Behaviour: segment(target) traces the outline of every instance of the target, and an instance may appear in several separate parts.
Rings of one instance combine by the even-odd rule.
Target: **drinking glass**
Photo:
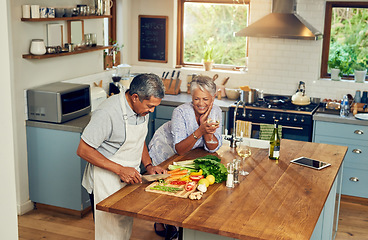
[[[207,122],[212,124],[213,125],[219,125],[219,120],[218,116],[215,116],[215,117],[211,119],[212,118],[208,118]],[[212,135],[210,140],[206,142],[212,144],[214,144],[218,142],[213,139],[213,135]]]
[[[237,152],[240,157],[241,157],[239,173],[240,175],[245,176],[249,174],[249,172],[245,171],[245,162],[247,158],[251,156],[250,140],[247,138],[242,138],[237,147]]]

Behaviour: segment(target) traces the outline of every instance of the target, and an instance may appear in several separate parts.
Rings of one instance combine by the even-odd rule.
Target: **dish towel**
[[[259,139],[263,140],[267,140],[269,141],[273,132],[274,126],[273,124],[260,124],[260,128]],[[282,134],[282,127],[283,126],[279,125],[278,130],[279,135],[281,138]]]
[[[251,136],[251,130],[252,126],[251,122],[247,121],[237,120],[236,123],[236,136],[239,137],[243,137],[250,138]]]

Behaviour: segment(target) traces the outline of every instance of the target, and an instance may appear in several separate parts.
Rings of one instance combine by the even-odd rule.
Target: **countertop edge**
[[[368,126],[368,121],[356,119],[351,112],[348,117],[344,118],[339,115],[330,114],[322,113],[315,113],[313,116],[313,120],[316,121],[321,121],[337,123],[350,124],[359,125]]]
[[[45,122],[29,120],[26,120],[26,126],[31,127],[36,127],[56,130],[73,132],[82,133],[84,129],[87,125],[90,119],[91,115],[91,113],[88,114],[71,120],[63,123],[57,123]]]

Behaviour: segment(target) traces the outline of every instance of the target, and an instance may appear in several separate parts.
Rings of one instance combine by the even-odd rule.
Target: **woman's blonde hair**
[[[203,91],[208,91],[213,97],[216,93],[216,85],[211,77],[203,75],[198,75],[194,77],[193,78],[190,84],[191,95],[192,93],[193,95],[194,90],[198,88]]]

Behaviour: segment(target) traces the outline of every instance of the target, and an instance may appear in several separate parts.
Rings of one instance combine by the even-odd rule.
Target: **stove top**
[[[308,105],[303,106],[292,104],[291,102],[287,102],[283,104],[276,105],[272,105],[267,103],[262,100],[260,100],[252,104],[246,104],[246,109],[250,109],[268,111],[286,112],[295,113],[313,115],[320,105],[318,104],[312,103]]]

